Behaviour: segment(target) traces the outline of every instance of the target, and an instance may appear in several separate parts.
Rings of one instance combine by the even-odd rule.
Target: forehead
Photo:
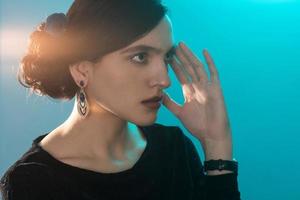
[[[170,20],[168,16],[166,15],[159,23],[159,24],[143,37],[132,43],[126,47],[118,51],[121,53],[123,53],[131,49],[135,49],[133,48],[140,45],[150,46],[153,47],[157,49],[157,51],[163,51],[165,52],[172,48],[173,44],[173,40],[172,25]]]

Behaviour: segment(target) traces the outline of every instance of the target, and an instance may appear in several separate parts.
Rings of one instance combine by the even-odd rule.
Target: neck
[[[74,148],[80,150],[81,153],[87,156],[105,159],[121,159],[125,156],[124,152],[128,149],[132,149],[136,144],[134,141],[141,136],[139,129],[136,126],[133,130],[129,129],[128,122],[121,119],[117,116],[112,113],[107,111],[103,109],[101,110],[93,108],[90,108],[88,115],[84,118],[80,116],[77,110],[77,103],[76,100],[72,112],[68,119],[61,125],[61,136],[71,142],[70,144],[74,145]]]

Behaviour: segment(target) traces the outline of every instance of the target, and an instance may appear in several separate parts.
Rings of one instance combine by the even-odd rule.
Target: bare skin
[[[175,53],[177,60],[173,56],[170,60],[166,58],[173,46],[172,27],[167,15],[150,33],[127,47],[107,55],[97,63],[83,61],[69,68],[77,85],[83,79],[90,107],[90,112],[87,118],[82,119],[74,107],[73,111],[68,120],[42,141],[41,145],[59,158],[65,158],[65,162],[87,169],[103,172],[115,172],[127,169],[134,165],[144,150],[147,143],[140,130],[130,132],[128,128],[128,121],[141,126],[154,124],[158,110],[148,108],[141,104],[141,101],[157,95],[163,95],[162,104],[178,118],[189,132],[195,136],[201,142],[205,155],[205,160],[215,159],[232,160],[232,138],[229,119],[226,108],[218,72],[211,56],[206,49],[203,53],[210,73],[210,78],[205,70],[204,65],[191,50],[182,41],[176,49]],[[168,95],[162,90],[170,86],[167,63],[171,66],[181,84],[185,102],[181,106]],[[150,46],[157,50],[147,50],[122,53],[127,49],[137,45]],[[213,170],[207,172],[208,175],[219,175],[233,172],[225,170],[221,171]]]
[[[138,160],[146,147],[147,142],[137,127],[132,132],[128,127],[128,121],[142,126],[152,124],[156,121],[157,110],[150,109],[141,104],[141,101],[152,97],[156,95],[162,95],[162,90],[170,86],[167,65],[165,61],[166,55],[173,46],[172,29],[169,19],[166,16],[154,29],[142,38],[124,48],[106,55],[97,63],[93,63],[88,61],[83,61],[70,67],[70,71],[76,83],[80,86],[79,81],[85,81],[84,89],[87,95],[90,109],[87,118],[82,118],[79,114],[76,107],[77,102],[75,101],[73,110],[68,119],[58,127],[52,131],[40,142],[40,146],[54,157],[64,163],[81,168],[103,173],[118,172],[131,168]],[[138,51],[122,53],[126,49],[140,44],[152,46],[162,51],[159,52],[149,51],[148,64],[141,64],[144,58],[139,55],[142,51]]]

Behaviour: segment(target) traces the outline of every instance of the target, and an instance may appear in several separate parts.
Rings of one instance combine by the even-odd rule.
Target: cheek
[[[113,112],[118,114],[124,117],[126,116],[131,118],[143,115],[149,113],[154,113],[145,107],[141,102],[141,101],[149,96],[145,90],[145,75],[142,70],[137,69],[133,66],[119,64],[115,66],[120,66],[122,67],[108,66],[107,68],[103,68],[95,73],[93,77],[92,89],[92,93],[94,94],[96,101],[107,109],[109,109]]]
[[[92,87],[92,91],[93,95],[98,102],[101,103],[112,106],[112,107],[119,106],[129,107],[140,100],[142,97],[140,95],[141,92],[139,91],[138,86],[139,84],[137,83],[135,78],[128,75],[124,77],[124,74],[110,73],[101,73],[103,74],[97,73],[98,78],[93,80]]]

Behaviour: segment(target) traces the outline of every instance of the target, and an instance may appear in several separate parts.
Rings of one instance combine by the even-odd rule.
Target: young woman
[[[57,13],[51,15],[32,33],[28,53],[23,57],[18,75],[20,83],[36,92],[53,98],[70,100],[75,97],[74,108],[68,119],[55,129],[34,139],[31,148],[7,170],[1,180],[1,192],[4,200],[89,199],[196,199],[210,200],[217,199],[240,199],[237,180],[237,163],[232,156],[232,141],[230,128],[217,70],[208,52],[204,50],[204,56],[209,68],[210,80],[206,74],[203,64],[189,48],[181,41],[178,46],[173,44],[171,21],[166,14],[167,10],[158,0],[75,0],[67,14]],[[173,113],[191,133],[201,142],[205,155],[205,162],[203,166],[192,141],[176,126],[165,126],[155,122],[158,110],[161,103]],[[171,85],[168,75],[168,66],[171,66],[182,86],[185,102],[182,106],[172,100],[163,90]],[[132,130],[128,128],[128,122],[135,124],[137,129]]]

